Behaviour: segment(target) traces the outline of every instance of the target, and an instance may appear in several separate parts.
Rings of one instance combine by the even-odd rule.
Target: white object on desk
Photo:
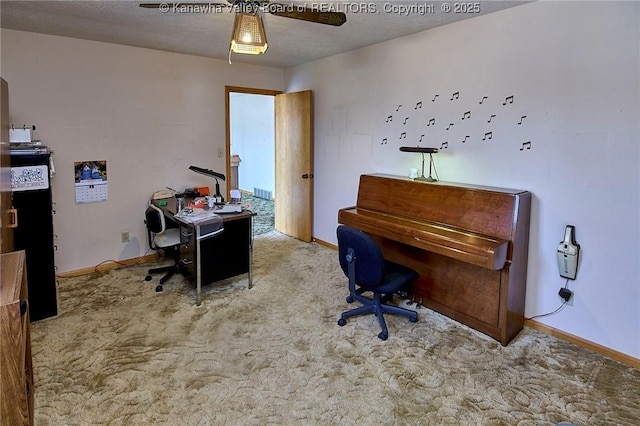
[[[226,204],[216,209],[215,208],[215,213],[223,214],[228,213],[238,213],[242,212],[242,205],[240,204]]]
[[[152,200],[158,200],[171,198],[175,195],[174,194],[173,192],[167,189],[163,189],[165,190],[160,190],[153,193]]]
[[[184,209],[180,212],[174,215],[174,217],[185,223],[193,223],[207,219],[211,219],[219,217],[216,210],[211,209],[194,208],[190,209]]]

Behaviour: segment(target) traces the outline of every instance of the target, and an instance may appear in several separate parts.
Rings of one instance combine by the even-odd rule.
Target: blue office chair
[[[149,247],[154,250],[162,250],[173,253],[173,259],[174,263],[172,265],[149,269],[145,280],[149,282],[152,278],[150,274],[166,272],[164,276],[160,278],[159,284],[156,288],[156,292],[162,291],[162,284],[177,272],[181,272],[180,252],[181,242],[180,233],[178,228],[167,228],[163,211],[154,204],[150,204],[145,212],[145,222],[148,232],[148,239]]]
[[[384,303],[395,293],[403,290],[419,276],[417,272],[407,267],[384,259],[381,250],[372,238],[363,232],[347,226],[341,225],[337,228],[337,234],[340,266],[349,280],[349,295],[346,300],[349,304],[358,299],[364,306],[342,313],[337,325],[344,326],[348,317],[372,313],[377,316],[382,330],[377,336],[384,341],[388,338],[388,331],[383,314],[386,313],[406,316],[411,322],[418,322],[418,314],[414,311]],[[373,292],[372,299],[362,295],[367,292]]]

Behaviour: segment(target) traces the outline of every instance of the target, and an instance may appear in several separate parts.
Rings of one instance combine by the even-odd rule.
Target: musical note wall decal
[[[507,97],[506,97],[504,102],[503,105],[506,105],[508,103],[512,104],[514,100],[514,96],[512,95]]]
[[[483,96],[464,92],[468,97],[460,96],[466,88],[460,86],[460,90],[452,92],[445,90],[441,102],[446,102],[446,98],[455,103],[444,103],[445,108],[429,109],[429,95],[434,104],[441,94],[423,94],[418,93],[416,97],[424,99],[419,101],[408,99],[398,99],[406,102],[402,104],[395,104],[395,108],[388,112],[394,111],[386,117],[386,125],[389,129],[396,128],[398,132],[393,131],[384,135],[380,135],[380,145],[394,144],[394,134],[398,135],[400,141],[410,139],[419,147],[427,140],[425,134],[420,134],[420,128],[426,122],[427,129],[422,128],[432,141],[445,137],[453,143],[452,149],[456,150],[462,146],[456,147],[456,140],[462,142],[464,147],[469,149],[484,146],[488,149],[495,143],[502,144],[499,129],[495,128],[498,133],[497,142],[480,143],[476,141],[492,141],[494,132],[492,128],[498,125],[510,126],[513,131],[516,123],[523,131],[530,125],[525,125],[528,115],[522,114],[527,110],[519,111],[520,105],[525,99],[519,99],[515,106],[515,94],[504,97],[497,93],[490,92]],[[532,135],[520,137],[526,142],[514,141],[521,144],[519,151],[532,150],[532,140],[528,140]],[[462,107],[456,111],[448,111],[447,105],[451,107],[457,105]],[[503,106],[514,105],[509,108],[500,109],[495,103],[501,101]],[[448,149],[448,141],[441,142],[441,149]],[[487,117],[488,127],[482,124],[483,117]],[[483,107],[474,106],[476,101]],[[461,124],[458,128],[453,129],[455,124]],[[510,111],[510,116],[501,116]],[[474,127],[465,130],[465,125]],[[492,107],[496,113],[490,114]],[[453,112],[453,116],[447,116],[449,112]],[[476,110],[472,121],[474,107]],[[464,110],[461,115],[454,116]],[[400,121],[403,126],[399,129]],[[441,133],[447,131],[446,136]],[[501,119],[496,119],[499,114]],[[399,111],[403,111],[401,116]]]
[[[520,151],[522,151],[526,148],[528,150],[532,149],[531,148],[531,141],[528,141],[523,143],[521,149],[520,147]]]

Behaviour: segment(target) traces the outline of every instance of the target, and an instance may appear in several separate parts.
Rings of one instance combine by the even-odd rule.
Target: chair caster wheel
[[[409,318],[410,322],[415,323],[417,323],[418,322],[418,318],[417,317],[413,318],[415,317],[411,317]]]
[[[150,281],[152,280],[152,276],[150,275],[148,275],[145,277],[145,281]]]
[[[346,320],[342,318],[341,317],[338,321],[338,325],[341,326],[347,325],[346,324]]]
[[[352,296],[348,296],[346,299],[347,303],[352,303],[354,302],[354,298]]]
[[[382,332],[378,334],[378,336],[381,340],[386,341],[388,338],[388,334],[384,332]]]
[[[162,292],[163,290],[163,289],[162,285],[158,285],[157,287],[156,285],[155,292]]]

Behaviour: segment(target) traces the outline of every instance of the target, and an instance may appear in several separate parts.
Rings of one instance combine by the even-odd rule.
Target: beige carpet
[[[37,425],[338,425],[419,425],[426,424],[541,425],[567,422],[585,425],[636,425],[640,418],[640,372],[555,338],[526,328],[508,347],[438,314],[419,307],[420,320],[417,324],[388,315],[389,341],[378,340],[378,325],[374,316],[359,317],[340,327],[335,324],[341,312],[354,305],[346,304],[346,280],[337,266],[337,252],[316,244],[305,244],[272,231],[256,238],[254,266],[254,289],[246,289],[246,276],[206,288],[201,307],[194,306],[194,289],[180,277],[173,278],[160,293],[154,293],[155,281],[144,282],[148,264],[60,281],[58,317],[32,324],[35,379],[35,416]]]

